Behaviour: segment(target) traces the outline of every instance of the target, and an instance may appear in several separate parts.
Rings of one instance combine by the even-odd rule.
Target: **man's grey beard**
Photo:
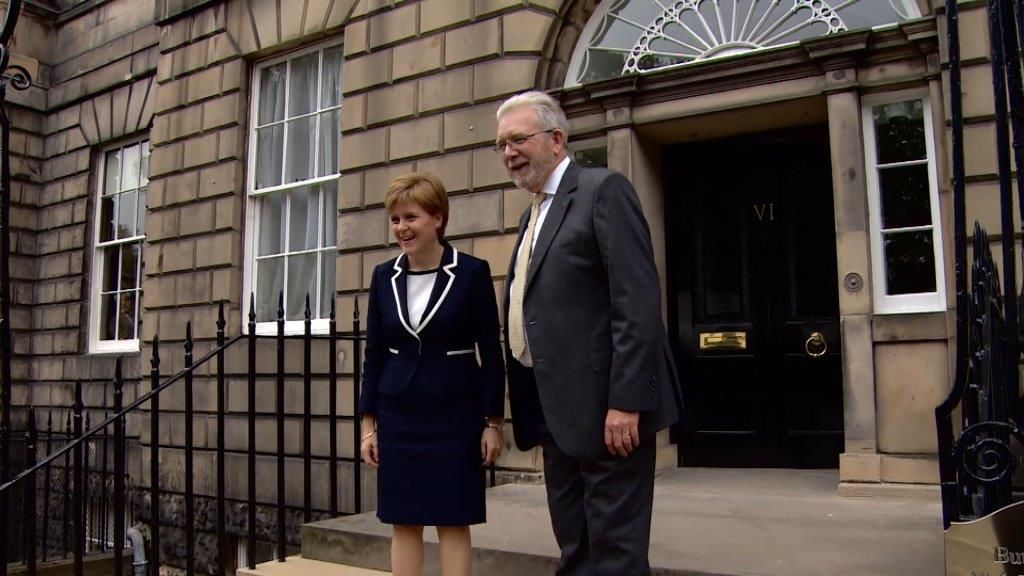
[[[548,175],[551,171],[555,164],[553,160],[549,161],[546,160],[542,162],[538,161],[531,161],[528,169],[525,174],[520,176],[514,174],[512,177],[513,182],[518,188],[530,191],[539,191],[544,184]]]

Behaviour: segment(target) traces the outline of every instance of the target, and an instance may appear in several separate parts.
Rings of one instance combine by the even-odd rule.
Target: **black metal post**
[[[114,507],[113,544],[114,576],[123,576],[123,564],[122,560],[125,537],[125,511],[126,507],[125,498],[126,448],[125,419],[122,415],[114,421],[114,458],[113,477]],[[114,384],[114,413],[119,414],[123,409],[123,384],[122,361],[120,357],[116,360]]]
[[[1004,352],[1006,358],[1016,358],[1020,355],[1018,327],[1016,276],[1016,263],[1012,206],[1013,202],[1011,175],[1006,73],[1007,65],[1003,44],[1001,0],[988,0],[992,79],[995,99],[996,154],[999,173],[999,183],[1001,211],[1003,292],[1006,296],[1004,303],[1006,328]],[[1005,383],[1008,390],[1017,391],[1019,375],[1017,363],[1006,362],[1003,367]]]
[[[161,541],[160,518],[160,503],[159,450],[160,418],[160,403],[159,394],[155,394],[151,397],[150,404],[150,512],[151,551],[150,568],[151,576],[159,576]],[[150,380],[151,380],[151,391],[160,388],[160,374],[159,335],[155,335],[152,345]]]
[[[255,303],[254,294],[251,293],[248,320],[248,388],[247,392],[248,424],[247,484],[248,498],[248,518],[247,525],[248,543],[247,566],[250,570],[255,569],[256,531],[256,472],[255,468],[256,420],[255,412],[256,380],[256,350],[257,344]]]
[[[36,540],[37,512],[36,474],[32,473],[25,480],[24,509],[25,535],[25,549],[24,553],[27,576],[36,576]],[[28,412],[28,423],[26,437],[26,467],[30,468],[36,464],[36,453],[37,433],[34,408],[30,406]]]
[[[83,448],[83,466],[84,480],[82,484],[83,500],[83,551],[88,552],[91,547],[89,539],[90,525],[90,499],[92,491],[90,487],[91,477],[91,470],[90,462],[91,456],[89,443],[90,437],[82,442]],[[86,412],[84,415],[84,428],[83,433],[87,433],[91,430],[90,413]]]
[[[85,483],[83,465],[83,454],[85,442],[74,446],[74,468],[73,507],[75,519],[73,523],[74,576],[83,576],[84,572],[83,562],[85,539],[85,500],[83,496]],[[75,399],[73,407],[74,415],[74,438],[78,439],[83,437],[83,417],[84,405],[82,399],[82,382],[78,379],[75,386]]]
[[[62,545],[63,557],[67,557],[70,553],[70,537],[73,527],[71,512],[72,487],[71,483],[72,469],[71,452],[66,452],[64,458],[64,488],[62,496],[63,513],[61,517],[62,519]],[[65,442],[71,442],[73,433],[71,411],[66,413],[65,438]]]
[[[98,491],[99,505],[99,510],[97,523],[98,527],[97,533],[98,537],[100,551],[106,551],[106,543],[108,539],[107,527],[107,519],[109,508],[109,502],[110,496],[107,489],[108,483],[109,444],[110,438],[106,429],[102,434],[97,436],[98,440],[102,443],[102,452],[97,451],[101,458],[100,477],[100,482]],[[104,411],[104,421],[109,418],[109,412]],[[118,358],[116,363],[120,363],[120,358]]]
[[[1018,29],[1014,16],[1015,12],[1014,4],[1018,5],[1016,11],[1017,17],[1023,14],[1019,1],[1000,0],[1003,19],[1003,42],[1006,61],[1010,124],[1012,132],[1012,145],[1013,155],[1016,166],[1024,166],[1024,82],[1021,71],[1021,43],[1020,38],[1024,37],[1024,31]],[[1016,173],[1017,195],[1019,215],[1022,219],[1022,229],[1024,229],[1024,205],[1020,205],[1024,197],[1024,171],[1017,169]],[[1008,388],[1008,406],[1011,414],[1019,414],[1020,404],[1019,381],[1014,381],[1015,387]],[[1010,294],[1015,296],[1021,292],[1016,291]]]
[[[303,392],[304,396],[303,419],[303,483],[304,489],[303,512],[303,521],[307,523],[311,521],[311,514],[312,502],[311,497],[312,489],[311,466],[311,412],[312,408],[311,397],[311,348],[312,344],[310,298],[307,292],[305,303],[304,335],[303,340]]]
[[[967,255],[965,191],[965,170],[963,140],[964,132],[962,102],[962,82],[959,31],[959,15],[957,2],[946,2],[946,12],[951,123],[950,128],[954,233],[956,301],[957,310],[956,327],[956,346],[954,380],[951,392],[947,399],[935,409],[939,453],[946,456],[939,458],[940,483],[942,495],[944,529],[948,528],[951,521],[956,515],[954,508],[958,499],[957,488],[957,466],[952,456],[954,443],[952,413],[967,388],[970,347],[968,327],[968,308],[970,304],[967,282],[968,259]]]
[[[9,136],[10,124],[4,104],[6,97],[6,86],[9,78],[16,89],[27,88],[27,72],[23,77],[26,81],[22,84],[13,76],[8,77],[7,73],[10,54],[8,50],[21,9],[22,0],[9,0],[3,26],[0,30],[0,71],[5,75],[0,80],[0,149],[0,485],[11,476],[10,462],[11,407],[12,387],[12,349],[10,304],[11,296],[10,261],[11,251],[10,214],[11,179],[9,155]],[[6,490],[0,497],[0,576],[7,576],[10,544],[8,496]]]
[[[50,502],[52,495],[52,465],[46,467],[44,473],[43,520],[42,531],[41,558],[44,563],[48,560],[49,539],[50,515]],[[52,415],[52,411],[48,411],[47,419],[46,438],[46,456],[52,455],[53,426]]]
[[[225,368],[224,347],[226,339],[225,330],[226,322],[224,312],[224,302],[221,301],[218,308],[217,335],[217,344],[218,348],[216,369],[217,373],[217,515],[216,521],[218,558],[215,571],[218,576],[224,576],[226,569],[227,547],[225,493],[226,488],[225,453]]]
[[[284,396],[285,346],[284,338],[285,322],[284,297],[282,290],[279,294],[279,304],[277,320],[277,359],[276,392],[275,396],[277,425],[277,537],[276,560],[284,563],[286,554],[285,473],[285,441]]]
[[[194,572],[195,545],[194,540],[194,497],[193,474],[194,427],[193,394],[193,374],[191,369],[193,365],[193,339],[191,321],[186,324],[185,355],[185,480],[185,516],[186,548],[185,567],[187,576],[193,576]]]
[[[329,511],[331,517],[336,517],[338,513],[337,443],[337,340],[334,298],[332,296],[329,320],[329,421]]]
[[[354,304],[353,317],[353,415],[352,421],[354,442],[353,475],[354,513],[358,515],[361,511],[361,456],[360,452],[361,434],[361,427],[358,412],[362,362],[361,333],[361,328],[359,302],[357,293]]]

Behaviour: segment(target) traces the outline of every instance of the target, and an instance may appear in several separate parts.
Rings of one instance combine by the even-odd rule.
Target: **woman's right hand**
[[[379,462],[378,439],[375,419],[372,415],[364,414],[362,419],[361,426],[362,434],[360,446],[360,452],[362,461],[374,467],[379,466]]]
[[[378,439],[376,433],[374,433],[368,438],[364,438],[361,443],[360,449],[362,460],[365,463],[377,468],[379,465]]]

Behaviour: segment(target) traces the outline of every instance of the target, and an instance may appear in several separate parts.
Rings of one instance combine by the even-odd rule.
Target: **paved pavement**
[[[834,576],[933,576],[943,574],[943,541],[938,500],[837,496],[837,471],[705,469],[675,469],[657,478],[650,555],[655,575]],[[542,486],[507,485],[488,490],[488,523],[473,527],[475,574],[489,576],[552,573],[558,552],[552,535]],[[304,532],[303,555],[372,568],[387,569],[387,541],[390,530],[370,513],[321,522],[315,530]],[[428,546],[424,575],[440,574],[436,567],[436,546]],[[436,533],[426,530],[427,543],[436,543]],[[289,572],[290,576],[320,572]],[[281,573],[254,572],[274,576]]]

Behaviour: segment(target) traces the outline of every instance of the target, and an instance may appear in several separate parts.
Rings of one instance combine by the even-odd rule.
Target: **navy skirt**
[[[443,398],[420,392],[411,387],[399,396],[382,395],[378,398],[377,415],[379,466],[377,475],[378,489],[378,519],[387,524],[438,526],[462,526],[485,522],[485,476],[481,458],[480,441],[485,422],[479,414],[479,398]]]

